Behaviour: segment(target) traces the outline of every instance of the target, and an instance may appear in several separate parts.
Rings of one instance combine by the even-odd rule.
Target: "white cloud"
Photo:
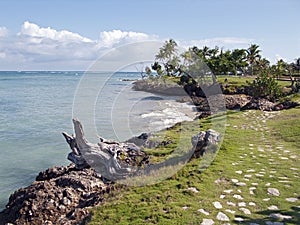
[[[93,40],[80,34],[65,30],[58,30],[48,27],[40,27],[39,25],[26,21],[21,27],[20,31],[16,34],[7,35],[9,31],[4,27],[0,27],[0,70],[8,69],[19,70],[29,69],[50,70],[68,69],[73,70],[83,70],[90,66],[101,55],[110,50],[121,46],[130,43],[142,42],[146,41],[146,43],[141,50],[141,46],[131,48],[126,55],[122,54],[117,57],[112,57],[106,56],[106,60],[110,60],[111,65],[115,63],[121,63],[126,61],[125,58],[134,55],[142,54],[146,52],[152,53],[154,58],[153,48],[147,41],[164,41],[157,36],[140,32],[116,30],[106,31],[101,32],[98,40]],[[195,45],[199,47],[206,45],[210,47],[218,46],[223,47],[240,47],[240,45],[247,45],[253,42],[253,39],[239,38],[213,38],[209,39],[186,41],[178,41],[179,47],[190,47]],[[119,53],[115,50],[114,54]]]
[[[5,27],[0,27],[0,37],[5,37],[8,33],[8,29]]]
[[[152,35],[153,36],[144,33],[134,32],[130,31],[130,32],[118,30],[113,30],[111,31],[105,31],[100,33],[100,37],[99,44],[104,47],[111,47],[116,44],[120,44],[129,43],[140,41],[153,40],[157,39],[157,37]]]
[[[90,39],[82,36],[76,33],[72,33],[72,32],[66,30],[58,31],[49,27],[45,28],[42,28],[35,24],[30,22],[26,21],[22,26],[20,33],[17,34],[20,35],[26,35],[31,37],[40,38],[46,38],[58,41],[66,42],[64,41],[79,42],[94,42]]]

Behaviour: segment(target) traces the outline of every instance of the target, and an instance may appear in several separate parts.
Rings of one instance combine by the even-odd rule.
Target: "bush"
[[[275,79],[274,77],[269,74],[267,70],[263,70],[256,78],[251,84],[250,82],[250,92],[253,97],[258,98],[265,98],[271,101],[275,101],[277,99],[282,96],[282,91]]]

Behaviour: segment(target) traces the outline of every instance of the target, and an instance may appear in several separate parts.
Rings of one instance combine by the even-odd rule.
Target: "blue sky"
[[[291,61],[300,56],[300,31],[299,26],[300,16],[298,12],[300,8],[300,0],[197,0],[138,0],[113,0],[105,1],[87,0],[83,1],[75,0],[54,0],[50,1],[26,0],[21,1],[13,0],[1,0],[0,5],[0,70],[84,70],[104,52],[119,45],[138,41],[157,40],[161,41],[171,38],[175,39],[183,47],[195,45],[199,47],[206,45],[213,47],[217,45],[226,49],[237,48],[246,48],[252,43],[256,43],[261,47],[263,56],[269,59],[273,63],[280,58]]]

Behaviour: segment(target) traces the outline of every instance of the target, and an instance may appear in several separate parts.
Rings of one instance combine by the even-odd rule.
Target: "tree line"
[[[210,70],[215,75],[249,75],[254,76],[260,74],[261,71],[266,71],[275,77],[286,75],[292,76],[293,75],[299,76],[300,68],[300,58],[295,59],[295,62],[289,63],[281,59],[275,64],[271,65],[270,61],[262,56],[260,47],[256,44],[252,44],[246,49],[241,49],[225,50],[217,46],[213,48],[211,48],[204,46],[200,48],[196,46],[191,47],[186,51],[180,54],[178,52],[178,44],[172,39],[165,41],[164,45],[161,47],[155,57],[155,63],[150,67],[146,67],[145,70],[146,75],[151,75],[153,71],[159,76],[163,75],[172,76],[177,76],[188,70],[191,70],[194,65],[195,68],[195,62],[200,60],[203,63],[202,68],[199,68],[199,62],[198,65],[198,69],[202,69],[206,66],[206,70]]]

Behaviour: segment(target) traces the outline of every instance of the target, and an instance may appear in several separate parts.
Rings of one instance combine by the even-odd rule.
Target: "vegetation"
[[[164,43],[157,54],[153,66],[145,68],[145,77],[152,78],[147,81],[140,81],[140,87],[135,90],[144,89],[148,84],[151,90],[163,90],[165,85],[169,90],[173,86],[169,84],[175,81],[174,86],[182,85],[188,94],[195,93],[202,93],[198,86],[210,85],[217,82],[216,77],[232,75],[243,77],[251,77],[251,82],[239,88],[229,88],[225,81],[226,94],[235,92],[248,94],[254,97],[262,97],[273,101],[284,95],[292,93],[297,93],[300,89],[300,58],[296,59],[295,63],[289,63],[279,60],[276,65],[271,65],[267,59],[262,57],[261,52],[258,45],[254,44],[250,45],[248,49],[242,49],[224,50],[217,47],[211,49],[205,45],[202,49],[195,46],[179,55],[178,53],[177,44],[174,40],[170,39]],[[277,80],[286,80],[291,82],[289,88],[280,86]],[[289,77],[282,79],[286,75]]]
[[[172,177],[157,184],[141,187],[129,187],[116,193],[111,193],[104,204],[92,210],[93,215],[90,224],[201,224],[203,218],[214,219],[216,224],[221,224],[216,220],[216,216],[219,211],[226,213],[230,220],[231,224],[237,223],[236,217],[242,218],[245,224],[255,223],[264,225],[268,221],[283,222],[279,219],[273,219],[268,216],[272,213],[280,213],[293,217],[289,220],[284,220],[284,224],[299,224],[300,220],[299,212],[294,203],[286,201],[286,198],[294,197],[299,198],[299,189],[298,184],[300,165],[299,157],[300,119],[299,107],[294,109],[272,113],[267,113],[260,111],[238,112],[228,112],[226,135],[217,156],[211,166],[202,172],[200,165],[203,159],[193,159],[184,167]],[[182,129],[192,134],[200,128],[204,130],[211,127],[211,117],[200,121],[186,122],[180,126],[168,131],[165,136],[172,137],[178,136],[178,129]],[[153,154],[156,161],[165,156],[168,146],[160,153],[158,148]],[[237,205],[242,202],[246,204],[245,208],[251,209],[251,214],[247,215],[243,214]],[[272,196],[267,193],[268,187],[277,188],[280,192],[280,197]],[[238,186],[231,179],[238,179],[245,182],[246,186]],[[220,202],[223,208],[217,210],[212,203],[216,201]],[[234,193],[243,196],[243,201],[233,198]],[[272,205],[278,206],[278,210],[267,209]],[[300,95],[296,94],[292,99],[300,101]],[[198,209],[204,209],[209,215],[202,214]],[[226,208],[234,212],[234,214],[226,212]],[[223,190],[232,190],[233,192],[229,194]],[[248,189],[252,187],[257,188],[252,192]],[[190,187],[195,188],[198,192],[191,191]],[[237,206],[228,205],[230,201]],[[244,179],[247,173],[249,181]]]

